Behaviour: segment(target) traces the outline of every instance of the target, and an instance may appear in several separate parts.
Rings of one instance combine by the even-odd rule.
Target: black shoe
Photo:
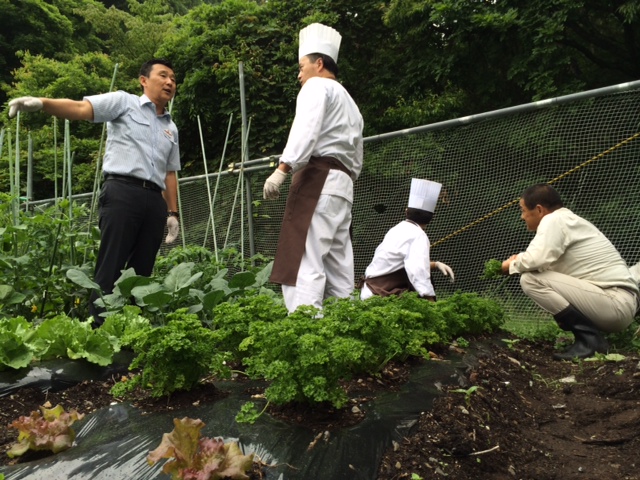
[[[607,353],[608,347],[606,340],[601,335],[600,338],[590,342],[578,341],[578,340],[571,346],[563,352],[553,353],[553,359],[558,360],[571,360],[577,358],[587,358],[592,356],[596,353]]]
[[[568,307],[554,316],[558,324],[563,330],[570,331],[574,334],[575,339],[575,343],[564,352],[552,354],[555,360],[570,360],[576,358],[585,358],[593,356],[596,353],[606,353],[608,350],[608,345],[606,340],[603,335],[587,317],[574,307],[570,305]]]

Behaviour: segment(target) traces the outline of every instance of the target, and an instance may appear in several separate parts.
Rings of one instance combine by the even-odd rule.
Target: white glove
[[[18,111],[23,112],[35,112],[41,110],[43,107],[43,102],[39,98],[27,96],[25,97],[20,97],[10,101],[8,105],[9,105],[9,117],[12,118],[16,115]]]
[[[175,241],[178,236],[179,232],[179,223],[178,219],[174,216],[168,216],[167,219],[167,227],[168,233],[165,239],[165,243],[169,244]]]
[[[454,281],[454,273],[452,269],[447,265],[443,263],[439,262],[435,262],[435,266],[439,269],[442,274],[446,276],[449,276],[452,284]]]
[[[272,174],[265,182],[263,191],[263,195],[264,199],[271,200],[277,199],[280,193],[279,190],[282,184],[286,178],[287,174],[281,170],[276,169]]]

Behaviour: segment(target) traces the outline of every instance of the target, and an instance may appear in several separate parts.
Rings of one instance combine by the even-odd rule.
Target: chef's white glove
[[[179,232],[179,222],[177,217],[173,216],[169,216],[167,219],[167,227],[168,233],[165,239],[165,243],[169,244],[175,241],[178,236]]]
[[[25,97],[20,97],[10,101],[8,105],[9,105],[9,117],[12,118],[16,115],[18,111],[23,112],[35,112],[41,110],[43,107],[43,102],[39,98],[27,96]]]
[[[283,170],[276,169],[272,174],[265,182],[263,191],[263,195],[264,199],[271,200],[277,199],[280,193],[279,190],[287,175]]]
[[[452,269],[447,265],[443,263],[439,262],[435,262],[435,266],[439,269],[442,274],[449,277],[452,284],[454,281],[454,273]]]

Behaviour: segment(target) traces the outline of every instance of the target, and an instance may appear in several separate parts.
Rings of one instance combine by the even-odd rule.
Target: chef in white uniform
[[[297,98],[296,114],[278,167],[264,184],[264,199],[278,199],[280,188],[289,173],[293,174],[292,184],[289,190],[271,281],[281,284],[285,303],[290,313],[301,305],[311,305],[321,309],[324,298],[333,297],[344,298],[350,296],[354,288],[354,261],[350,233],[353,184],[362,170],[363,158],[363,119],[357,106],[345,88],[336,80],[338,73],[337,63],[341,37],[335,29],[316,22],[300,31],[298,80],[302,86]]]
[[[360,284],[361,290],[361,299],[367,299],[374,295],[386,296],[398,294],[408,291],[416,291],[421,297],[433,300],[437,297],[431,281],[431,270],[436,268],[453,281],[454,273],[448,265],[430,260],[430,241],[424,229],[433,216],[442,185],[436,182],[416,178],[412,179],[408,205],[406,212],[406,219],[390,229],[376,250],[372,261],[368,267]]]

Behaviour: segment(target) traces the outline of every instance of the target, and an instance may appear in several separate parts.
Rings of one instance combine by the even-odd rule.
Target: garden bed
[[[328,408],[293,405],[270,410],[270,416],[279,425],[286,423],[304,431],[308,457],[332,442],[339,443],[338,432],[354,431],[372,415],[370,405],[383,398],[385,403],[417,402],[410,393],[423,383],[441,391],[437,399],[424,394],[422,412],[394,419],[397,424],[385,447],[371,453],[372,473],[355,460],[339,478],[362,478],[383,480],[452,478],[463,480],[519,478],[542,480],[602,479],[639,480],[640,472],[640,359],[632,354],[617,362],[558,362],[551,360],[551,345],[519,341],[500,345],[494,342],[481,342],[481,347],[468,350],[445,379],[437,380],[430,376],[411,379],[410,373],[422,365],[391,363],[379,377],[357,378],[345,385],[351,399],[348,406],[338,411]],[[103,411],[115,400],[107,393],[114,380],[97,381],[93,380],[58,392],[45,393],[38,389],[23,388],[0,398],[0,447],[4,453],[17,436],[17,430],[7,428],[8,423],[20,415],[27,415],[45,402],[86,413]],[[132,400],[133,409],[144,415],[156,415],[164,421],[175,412],[181,416],[187,408],[196,419],[200,408],[222,404],[229,393],[227,389],[207,382],[200,388],[159,400],[140,397]],[[246,397],[260,394],[260,387],[238,380],[237,391]],[[251,478],[267,478],[274,467],[266,462]],[[294,478],[299,471],[294,461],[280,478]],[[2,454],[0,472],[13,471],[8,457]],[[48,461],[27,456],[18,459],[18,465]],[[164,431],[170,431],[172,427],[168,422]],[[294,441],[282,436],[281,442]],[[202,432],[213,437],[216,432]]]

